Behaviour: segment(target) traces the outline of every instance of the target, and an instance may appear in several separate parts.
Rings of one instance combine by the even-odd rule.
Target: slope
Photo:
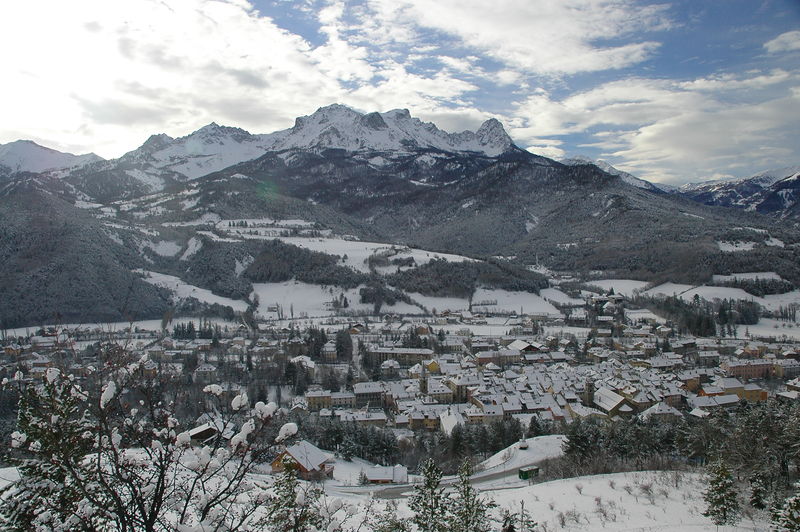
[[[0,191],[0,259],[4,266],[0,275],[0,299],[6,303],[0,306],[0,320],[5,327],[43,322],[71,322],[87,320],[118,321],[148,317],[160,317],[169,306],[166,294],[145,283],[130,271],[144,262],[139,256],[109,238],[96,220],[54,193],[67,194],[59,182],[40,177],[23,176],[5,184]]]

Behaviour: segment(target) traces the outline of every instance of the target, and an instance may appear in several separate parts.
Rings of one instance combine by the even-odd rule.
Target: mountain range
[[[693,200],[704,204],[738,208],[770,215],[782,220],[800,220],[800,166],[765,171],[747,179],[718,181],[688,184],[679,188],[678,192]]]
[[[212,123],[185,137],[151,136],[142,146],[114,160],[64,154],[60,160],[46,149],[21,141],[0,146],[0,250],[6,268],[0,276],[0,299],[0,318],[6,326],[52,321],[151,319],[172,310],[198,310],[168,290],[149,283],[144,271],[170,276],[199,289],[246,304],[256,282],[280,278],[308,263],[324,264],[324,284],[379,287],[385,292],[410,289],[408,281],[371,267],[369,276],[319,257],[268,244],[258,235],[233,233],[226,229],[247,220],[300,220],[303,224],[264,232],[279,237],[324,235],[462,254],[488,264],[477,279],[486,283],[534,285],[514,268],[540,263],[555,269],[640,279],[702,282],[713,275],[767,268],[796,284],[800,283],[797,222],[778,224],[769,214],[792,221],[795,211],[774,212],[737,203],[721,207],[698,197],[695,189],[671,191],[615,169],[606,163],[577,159],[559,162],[519,149],[496,119],[487,120],[475,132],[447,133],[400,110],[365,114],[336,104],[297,119],[293,128],[262,135]],[[721,242],[753,242],[750,251],[731,254]],[[768,205],[767,190],[788,180],[761,184],[762,205]],[[774,191],[788,205],[789,192]],[[305,271],[305,279],[322,279]]]

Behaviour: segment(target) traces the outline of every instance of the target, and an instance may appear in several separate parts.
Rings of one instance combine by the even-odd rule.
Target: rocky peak
[[[174,139],[168,135],[163,133],[152,135],[143,143],[139,150],[150,153],[160,150],[169,145]]]
[[[514,143],[498,119],[492,118],[484,122],[476,132],[476,136],[481,145],[496,147],[504,151],[508,150]]]
[[[421,148],[432,148],[454,152],[477,152],[494,157],[510,149],[514,144],[497,119],[491,119],[485,122],[477,132],[469,131],[451,134],[441,130],[434,124],[413,118],[407,109],[396,109],[383,113],[375,112],[364,114],[340,104],[333,104],[319,109],[309,116],[297,118],[294,126],[290,129],[263,136],[270,149],[277,151],[288,149],[338,148],[350,151],[406,151]]]

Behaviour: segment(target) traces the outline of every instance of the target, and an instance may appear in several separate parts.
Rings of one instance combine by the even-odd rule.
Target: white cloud
[[[658,48],[659,43],[646,40],[615,45],[599,44],[610,39],[632,36],[642,32],[669,28],[671,24],[666,15],[666,7],[658,5],[643,6],[627,0],[500,0],[493,2],[454,0],[369,0],[373,16],[370,35],[375,35],[387,27],[396,40],[404,38],[411,43],[417,36],[415,26],[434,29],[458,38],[463,46],[471,47],[512,68],[531,73],[555,75],[623,68],[644,61]]]
[[[566,154],[564,150],[554,145],[550,144],[543,145],[530,145],[525,148],[532,153],[553,159],[558,160],[564,158]]]
[[[604,157],[627,171],[654,181],[680,182],[699,179],[717,172],[741,168],[744,159],[753,169],[779,166],[776,161],[790,162],[796,151],[795,147],[800,117],[800,94],[790,89],[781,88],[780,84],[796,83],[799,76],[781,71],[767,73],[753,72],[748,77],[720,76],[684,82],[667,80],[638,78],[609,82],[587,91],[556,99],[542,90],[519,105],[516,113],[527,118],[524,125],[514,130],[516,137],[559,137],[590,132],[591,141],[581,145],[600,149]]]
[[[315,12],[327,41],[317,48],[299,36],[288,32],[241,0],[183,0],[179,2],[140,0],[126,2],[125,9],[105,0],[84,0],[78,3],[53,0],[44,2],[17,2],[0,4],[0,46],[4,51],[4,95],[0,103],[0,143],[28,137],[55,148],[96,152],[104,156],[117,156],[139,145],[153,132],[183,135],[211,121],[239,126],[255,132],[268,132],[292,126],[295,117],[320,107],[337,101],[372,111],[404,106],[418,112],[430,114],[461,109],[472,115],[478,112],[461,96],[477,87],[456,77],[447,69],[429,75],[411,74],[403,64],[384,58],[375,61],[367,47],[349,42],[342,19],[344,3],[336,1]]]
[[[764,44],[764,48],[770,53],[776,53],[800,50],[800,30],[795,30],[793,31],[786,32],[771,40]]]

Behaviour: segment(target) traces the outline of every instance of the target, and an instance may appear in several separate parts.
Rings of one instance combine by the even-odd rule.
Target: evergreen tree
[[[383,511],[367,518],[371,525],[374,532],[411,532],[412,528],[407,520],[398,516],[397,507],[397,503],[393,501],[388,501]]]
[[[470,483],[470,478],[472,471],[469,461],[465,459],[459,468],[458,479],[452,499],[452,506],[448,520],[450,532],[490,532],[494,520],[490,514],[491,510],[497,506],[493,501],[484,499],[479,496],[478,492]]]
[[[708,472],[708,487],[704,494],[704,500],[708,506],[702,515],[710,518],[715,525],[734,525],[740,520],[740,508],[737,493],[732,475],[726,464],[720,459],[710,465]]]
[[[412,521],[418,528],[420,532],[449,532],[447,513],[449,499],[444,490],[440,485],[442,473],[433,459],[428,459],[424,464],[422,469],[423,481],[421,485],[415,486],[414,492],[409,501],[409,507],[414,513]]]
[[[353,350],[353,344],[351,336],[347,329],[343,329],[337,332],[335,341],[337,358],[341,360],[349,360],[352,358]]]
[[[751,491],[749,502],[751,506],[758,509],[762,509],[766,508],[767,489],[766,480],[763,474],[757,473],[749,478]]]
[[[532,518],[529,513],[525,508],[524,501],[521,501],[521,507],[519,512],[511,512],[505,509],[502,519],[503,526],[500,532],[532,532],[537,529],[537,524]]]
[[[797,532],[800,531],[800,492],[797,492],[786,500],[780,508],[778,508],[773,517],[773,523],[779,531]],[[794,486],[800,489],[800,482]]]
[[[283,470],[276,480],[273,486],[274,495],[268,498],[265,504],[266,516],[264,522],[268,530],[279,532],[310,532],[322,524],[322,519],[315,505],[321,495],[321,489],[314,487],[308,487],[300,491],[295,469],[295,464],[287,460],[283,464]]]
[[[51,451],[50,459],[42,460],[35,454],[20,461],[18,468],[20,472],[20,481],[3,490],[2,494],[7,503],[0,505],[0,523],[4,530],[23,531],[46,528],[96,527],[107,521],[102,515],[84,515],[76,510],[84,496],[81,492],[81,487],[69,481],[68,469],[86,474],[83,458],[92,450],[92,442],[82,435],[91,425],[87,415],[81,411],[86,397],[79,387],[49,370],[41,391],[26,389],[21,395],[19,405],[18,430],[11,434],[13,448],[37,451]],[[51,425],[42,423],[41,419],[52,419],[56,422]],[[93,488],[87,495],[94,498],[98,496]]]

